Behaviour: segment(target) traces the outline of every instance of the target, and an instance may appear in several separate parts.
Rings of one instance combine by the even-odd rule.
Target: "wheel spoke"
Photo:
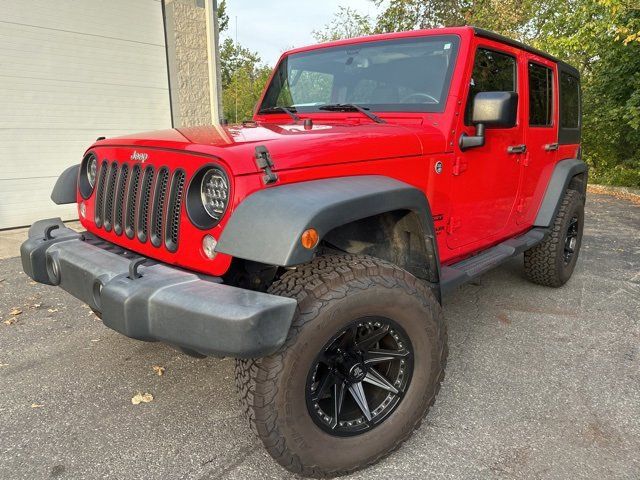
[[[328,372],[319,383],[317,389],[313,392],[312,397],[312,401],[316,402],[324,398],[324,397],[328,392],[330,387],[336,383],[336,378],[332,372]]]
[[[360,409],[364,415],[368,422],[371,420],[372,416],[370,412],[367,400],[363,389],[362,382],[357,382],[349,385],[349,391]]]
[[[399,350],[373,349],[364,353],[364,363],[367,365],[372,365],[384,362],[406,357],[409,355],[409,351],[405,349]]]
[[[348,328],[338,340],[338,349],[344,350],[355,343],[357,332],[357,325],[353,325],[349,328]]]
[[[384,327],[375,330],[359,340],[354,347],[357,349],[364,349],[376,343],[388,335],[389,331],[389,326],[385,325]]]
[[[333,420],[331,424],[331,428],[334,429],[337,427],[339,421],[339,417],[342,407],[344,399],[345,387],[344,381],[333,385],[334,411],[334,416]]]
[[[367,373],[363,381],[383,389],[390,392],[394,394],[398,394],[399,392],[384,376],[374,369],[370,369]]]

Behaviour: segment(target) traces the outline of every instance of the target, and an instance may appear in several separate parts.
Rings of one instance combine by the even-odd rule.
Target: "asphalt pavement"
[[[444,302],[449,328],[450,353],[447,372],[441,393],[423,425],[401,449],[377,465],[348,477],[355,479],[640,479],[640,206],[610,197],[591,194],[588,199],[584,244],[574,276],[564,288],[550,289],[530,284],[523,278],[521,257],[459,289]],[[246,426],[235,401],[232,359],[193,359],[162,345],[130,340],[104,327],[89,309],[63,291],[32,282],[22,273],[19,258],[0,259],[0,479],[88,478],[138,479],[264,479],[297,478],[276,465]],[[153,395],[153,401],[133,405],[131,399],[138,393]]]

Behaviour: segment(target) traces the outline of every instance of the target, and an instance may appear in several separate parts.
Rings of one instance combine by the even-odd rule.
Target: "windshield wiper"
[[[296,122],[300,121],[300,117],[295,113],[297,108],[293,107],[273,106],[275,107],[270,107],[262,109],[257,113],[261,114],[265,114],[278,113],[283,112],[287,114]]]
[[[330,104],[317,107],[321,110],[334,111],[351,111],[355,110],[363,114],[372,120],[377,123],[386,123],[385,121],[373,113],[369,111],[369,109],[356,104],[350,103],[344,103],[340,104]]]

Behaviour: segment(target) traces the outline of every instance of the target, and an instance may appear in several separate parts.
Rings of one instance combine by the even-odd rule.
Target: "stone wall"
[[[185,126],[208,125],[212,123],[211,117],[209,71],[207,46],[208,40],[207,36],[205,0],[165,0],[165,14],[168,58],[171,90],[171,100],[175,127]]]

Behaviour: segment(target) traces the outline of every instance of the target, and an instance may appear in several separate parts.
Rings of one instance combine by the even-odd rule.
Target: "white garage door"
[[[171,127],[171,119],[161,1],[152,0],[0,0],[0,229],[30,224],[37,219],[56,216],[76,218],[75,206],[57,206],[48,198],[58,175],[68,166],[79,162],[86,147],[99,136],[114,136],[132,132]]]

